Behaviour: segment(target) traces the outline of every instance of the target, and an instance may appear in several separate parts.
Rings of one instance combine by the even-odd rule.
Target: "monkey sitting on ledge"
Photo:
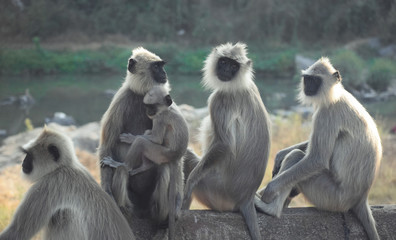
[[[340,73],[333,67],[328,58],[322,58],[307,69],[302,71],[300,98],[301,102],[313,105],[315,109],[312,119],[313,123],[313,129],[309,140],[282,150],[277,154],[273,173],[276,177],[259,193],[263,202],[256,198],[256,207],[267,214],[279,217],[292,189],[296,190],[293,195],[300,192],[319,209],[340,212],[352,211],[360,221],[365,229],[370,239],[379,239],[374,220],[368,202],[368,194],[378,170],[382,155],[381,140],[375,122],[360,103],[348,92],[342,86]]]
[[[166,88],[162,86],[154,86],[144,97],[143,101],[146,107],[146,112],[148,117],[153,120],[153,126],[152,130],[147,130],[144,135],[135,136],[129,133],[124,133],[119,136],[122,142],[131,144],[129,151],[126,155],[124,163],[120,163],[110,158],[103,158],[100,164],[115,168],[118,176],[113,179],[113,184],[112,188],[115,199],[120,199],[119,206],[130,205],[127,193],[127,185],[129,177],[140,173],[146,171],[156,165],[158,166],[159,176],[151,201],[151,217],[160,224],[169,219],[169,239],[172,239],[174,234],[174,223],[180,213],[182,201],[184,184],[183,177],[183,163],[182,158],[186,151],[189,137],[187,124],[176,104],[174,104]]]
[[[27,193],[16,211],[11,223],[0,235],[0,240],[21,239],[31,239],[40,229],[44,228],[44,239],[57,239],[61,240],[78,239],[104,239],[131,240],[135,239],[128,223],[115,203],[111,198],[98,184],[75,156],[73,144],[69,138],[59,133],[45,127],[42,133],[34,140],[25,145],[20,149],[27,154],[22,164],[22,171],[25,177],[34,183]]]

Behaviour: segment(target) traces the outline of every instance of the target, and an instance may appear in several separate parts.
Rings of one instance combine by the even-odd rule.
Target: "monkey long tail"
[[[170,165],[170,170],[169,191],[168,195],[169,199],[169,205],[168,225],[168,239],[170,240],[174,239],[175,234],[176,210],[176,182],[175,178],[176,178],[177,165],[175,162],[171,162]]]

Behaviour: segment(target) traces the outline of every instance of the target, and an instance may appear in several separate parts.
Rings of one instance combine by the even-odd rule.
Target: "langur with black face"
[[[21,150],[27,154],[22,164],[23,176],[34,183],[18,207],[11,223],[0,235],[1,240],[19,239],[17,240],[31,239],[40,229],[44,229],[44,239],[57,239],[61,240],[78,239],[108,239],[131,240],[135,238],[126,220],[118,207],[108,194],[104,192],[98,184],[78,160],[75,154],[73,145],[70,139],[62,134],[45,127],[43,132],[34,140],[23,146]]]
[[[368,202],[368,194],[380,164],[382,153],[381,142],[375,122],[360,103],[348,92],[342,86],[340,73],[333,67],[327,58],[322,58],[307,69],[302,71],[300,99],[302,103],[314,105],[315,111],[312,117],[313,129],[309,140],[283,150],[277,154],[273,173],[275,177],[260,193],[264,202],[258,201],[256,205],[259,210],[274,216],[280,217],[284,204],[293,188],[304,194],[307,199],[320,209],[339,212],[353,211],[364,227],[370,239],[379,239],[374,220]]]
[[[143,48],[139,47],[132,51],[132,55],[128,61],[126,80],[113,98],[108,109],[103,116],[101,123],[101,136],[99,148],[99,162],[106,158],[110,158],[120,163],[125,162],[126,155],[131,144],[120,142],[119,138],[121,133],[130,133],[134,135],[141,135],[147,130],[152,128],[152,120],[147,116],[145,106],[143,102],[144,95],[154,86],[162,85],[165,88],[169,89],[167,74],[164,69],[165,62],[159,57]],[[151,198],[157,183],[158,172],[157,165],[145,171],[131,176],[128,182],[128,196],[133,205],[133,210],[134,214],[140,217],[152,217],[150,213],[150,206]],[[113,194],[112,184],[114,179],[116,180],[125,179],[119,177],[112,167],[102,165],[101,170],[101,184],[103,189],[112,196],[116,198]],[[115,199],[117,203],[125,203],[120,199]],[[146,160],[140,159],[141,163]]]
[[[146,107],[148,117],[153,120],[153,126],[152,130],[148,130],[144,135],[138,136],[125,133],[120,136],[121,141],[126,143],[131,144],[124,163],[120,163],[108,158],[103,159],[101,164],[116,168],[120,179],[113,180],[113,192],[117,199],[123,199],[121,203],[128,203],[128,197],[125,193],[127,190],[127,182],[130,175],[136,175],[148,170],[158,164],[158,174],[157,183],[151,199],[151,214],[158,223],[162,224],[168,220],[169,232],[169,239],[174,239],[175,229],[175,220],[179,217],[181,208],[183,193],[184,182],[183,175],[183,163],[182,158],[186,151],[189,137],[187,124],[176,104],[172,100],[167,89],[161,86],[155,86],[146,94],[143,101]],[[142,155],[146,157],[142,163]]]
[[[263,178],[266,168],[270,145],[270,126],[269,117],[253,79],[252,61],[247,57],[246,45],[241,43],[233,45],[229,43],[215,47],[205,62],[203,82],[205,86],[213,91],[208,101],[210,115],[204,119],[201,127],[203,156],[191,173],[186,183],[183,208],[188,209],[191,202],[191,195],[194,191],[194,196],[202,203],[214,210],[221,211],[240,211],[244,218],[252,238],[256,240],[261,239],[254,202],[255,194]],[[188,157],[192,157],[190,153]]]

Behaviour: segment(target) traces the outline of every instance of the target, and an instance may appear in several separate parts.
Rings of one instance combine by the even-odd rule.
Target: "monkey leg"
[[[249,200],[248,202],[241,204],[240,209],[241,212],[244,218],[249,230],[251,236],[253,240],[262,240],[259,228],[256,210],[254,204],[253,200]]]
[[[136,138],[136,136],[130,133],[121,133],[119,137],[120,141],[125,143],[132,144]]]
[[[151,200],[151,204],[150,210],[152,218],[156,221],[158,225],[163,226],[168,226],[168,219],[170,208],[169,196],[170,178],[170,168],[169,164],[167,165],[163,165],[159,167],[158,179],[154,190],[152,194]]]
[[[375,222],[374,218],[373,218],[371,210],[367,200],[367,196],[364,196],[359,203],[352,208],[352,210],[355,214],[362,224],[370,240],[378,240],[380,239],[378,233],[376,229]]]
[[[129,151],[127,155],[128,157],[134,155],[137,151],[142,152],[142,153],[146,158],[159,165],[161,164],[170,162],[174,157],[172,153],[168,148],[158,144],[154,143],[147,139],[143,137],[137,137],[131,147],[131,154]]]
[[[266,196],[266,192],[279,191],[272,188],[271,181],[266,187],[259,192],[260,196],[262,194],[261,201],[256,196],[255,201],[256,209],[270,215],[280,217],[282,211],[286,201],[291,192],[294,187],[287,187],[278,193],[277,197],[272,202],[268,203],[265,202]],[[300,150],[296,149],[288,154],[283,162],[281,167],[279,173],[280,174],[284,172],[293,166],[301,160],[306,154]]]
[[[127,167],[124,165],[120,165],[120,166],[116,168],[115,173],[113,177],[112,189],[114,198],[118,206],[124,208],[128,208],[132,206],[132,204],[129,199],[128,194],[128,182],[129,176]]]
[[[207,152],[203,157],[201,161],[199,161],[196,167],[191,171],[190,175],[187,180],[184,190],[184,195],[182,209],[189,209],[191,203],[192,197],[192,193],[195,187],[200,181],[202,179],[212,172],[216,169],[213,165],[215,165],[217,161],[221,161],[221,158],[225,158],[228,152],[227,148],[224,144],[220,143],[216,143],[209,148]]]

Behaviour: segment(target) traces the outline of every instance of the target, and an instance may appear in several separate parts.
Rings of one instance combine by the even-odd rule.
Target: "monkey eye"
[[[237,65],[235,64],[233,64],[232,67],[233,70],[237,69]]]
[[[220,60],[220,64],[224,65],[225,63],[226,65],[226,61],[224,60]]]

